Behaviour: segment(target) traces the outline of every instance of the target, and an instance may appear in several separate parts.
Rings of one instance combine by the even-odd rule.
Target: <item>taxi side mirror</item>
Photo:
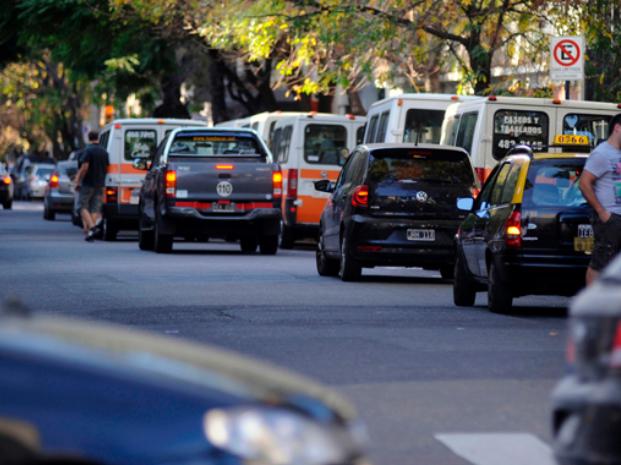
[[[334,183],[329,180],[325,179],[323,180],[315,181],[314,184],[315,188],[317,191],[330,193],[334,191]]]
[[[144,171],[148,169],[148,160],[143,158],[135,158],[132,164],[135,169]]]
[[[457,207],[459,210],[471,212],[474,206],[474,199],[471,197],[465,197],[463,198],[458,198],[457,201]]]

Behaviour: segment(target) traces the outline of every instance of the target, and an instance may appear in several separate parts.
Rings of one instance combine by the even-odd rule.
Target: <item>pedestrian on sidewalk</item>
[[[81,165],[75,178],[75,188],[78,193],[78,206],[82,220],[85,240],[91,242],[99,234],[102,204],[107,170],[109,162],[109,157],[107,151],[99,145],[99,136],[98,132],[92,131],[88,135],[89,145],[85,148],[81,158]]]
[[[594,246],[590,263],[587,270],[586,281],[588,286],[596,279],[601,271],[621,249],[621,114],[616,114],[609,123],[609,136],[607,140],[598,145],[590,155],[585,165],[580,181],[580,188],[585,198],[595,212],[593,220]]]

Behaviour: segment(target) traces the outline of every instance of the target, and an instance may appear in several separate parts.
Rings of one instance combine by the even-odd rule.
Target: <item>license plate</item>
[[[435,230],[421,229],[407,229],[407,240],[416,241],[435,241]]]
[[[212,210],[218,212],[234,212],[235,210],[235,205],[232,203],[216,203],[212,204]]]
[[[579,224],[577,231],[577,235],[574,239],[574,250],[577,252],[583,252],[586,254],[591,254],[593,249],[594,239],[592,226],[589,224]]]

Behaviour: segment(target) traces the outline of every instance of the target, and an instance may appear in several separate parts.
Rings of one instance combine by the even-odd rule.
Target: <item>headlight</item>
[[[356,453],[353,439],[350,433],[343,429],[319,424],[294,413],[280,409],[258,408],[238,408],[223,410],[218,409],[207,412],[204,419],[204,430],[209,441],[216,446],[253,463],[275,465],[321,465],[343,463]]]

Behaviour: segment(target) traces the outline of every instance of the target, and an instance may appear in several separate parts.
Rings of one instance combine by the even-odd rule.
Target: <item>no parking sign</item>
[[[584,64],[585,46],[583,37],[554,37],[551,42],[550,78],[554,81],[572,81],[584,79]]]

